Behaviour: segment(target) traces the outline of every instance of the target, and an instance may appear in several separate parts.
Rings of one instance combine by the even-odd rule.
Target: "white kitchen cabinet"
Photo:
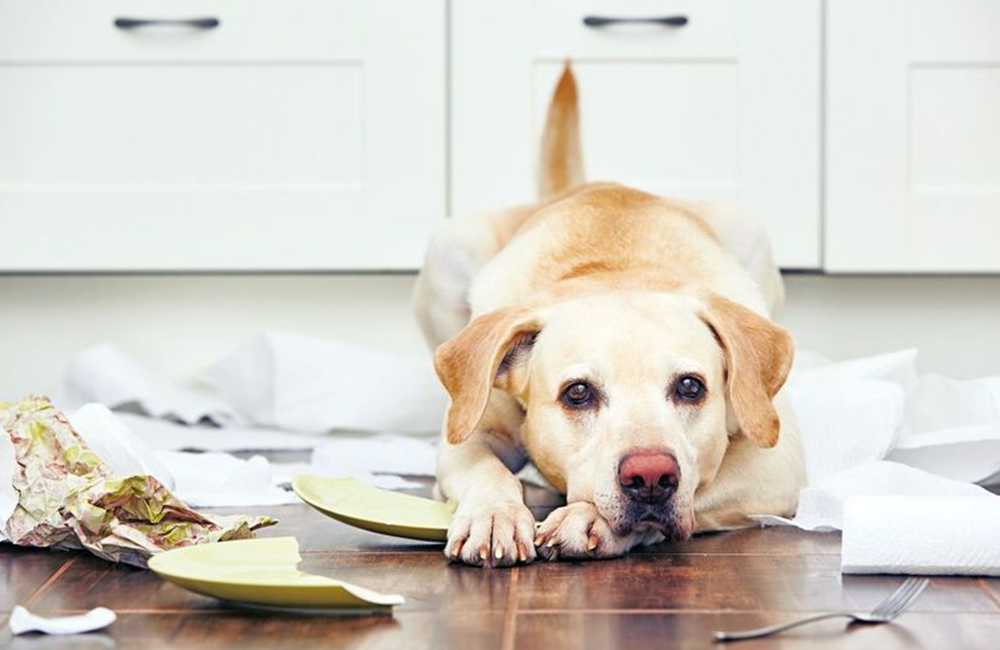
[[[538,141],[549,99],[565,58],[572,59],[580,93],[584,163],[588,180],[615,180],[662,195],[732,201],[767,224],[781,266],[799,268],[820,267],[820,96],[821,4],[816,0],[493,0],[452,3],[451,34],[452,211],[455,215],[532,200],[535,196]],[[630,17],[686,16],[685,26],[621,24],[595,28],[583,24],[585,16]]]
[[[825,268],[836,272],[1000,272],[1000,4],[994,0],[830,0],[828,10]]]
[[[150,0],[0,0],[0,271],[401,269],[418,267],[429,232],[446,213],[446,0],[285,0],[177,0],[167,3]],[[199,19],[197,23],[114,25],[117,19]]]

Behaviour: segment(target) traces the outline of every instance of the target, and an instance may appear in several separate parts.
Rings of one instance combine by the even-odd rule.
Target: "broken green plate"
[[[371,487],[353,478],[331,478],[307,474],[299,474],[294,477],[292,485],[297,495],[314,508],[339,521],[358,528],[392,536],[431,542],[446,542],[447,531],[453,517],[453,505],[429,499]]]
[[[403,596],[378,593],[365,588],[330,578],[298,571],[297,566],[301,561],[296,538],[282,537],[220,542],[178,548],[153,556],[148,563],[150,569],[166,580],[193,592],[231,602],[258,606],[303,609],[329,609],[353,611],[387,610],[404,602]]]

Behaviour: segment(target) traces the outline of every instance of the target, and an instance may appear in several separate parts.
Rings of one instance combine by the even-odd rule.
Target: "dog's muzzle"
[[[681,471],[676,458],[672,453],[658,450],[638,450],[625,455],[620,462],[618,470],[618,480],[623,498],[623,514],[617,527],[620,534],[648,528],[660,530],[670,539],[682,539],[687,537],[678,519],[672,500],[680,483]]]

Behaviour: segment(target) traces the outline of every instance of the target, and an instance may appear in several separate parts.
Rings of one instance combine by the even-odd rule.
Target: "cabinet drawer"
[[[32,0],[28,2],[0,1],[0,62],[142,61],[355,60],[362,56],[365,4],[362,0],[331,2],[320,0],[286,0],[279,2],[259,0],[177,0],[167,3],[150,0]],[[216,27],[202,27],[180,24],[155,24],[125,29],[114,26],[118,18],[137,19],[180,20],[213,18],[219,20]]]
[[[612,2],[607,0],[535,0],[534,14],[535,18],[534,51],[537,58],[558,59],[568,57],[577,61],[595,59],[617,60],[638,59],[695,58],[715,59],[736,57],[738,50],[737,11],[733,3],[726,0],[671,1],[647,0],[620,0]],[[611,24],[597,27],[584,24],[584,17],[640,19],[682,16],[688,20],[684,26],[636,23]]]
[[[417,268],[431,230],[445,212],[445,0],[378,0],[257,2],[253,0],[170,3],[40,0],[29,3],[0,0],[0,243],[0,271],[118,271],[392,269]],[[166,27],[121,31],[111,23],[116,16],[219,17],[220,26],[206,30]]]
[[[584,164],[588,179],[616,181],[669,197],[734,203],[766,224],[780,265],[807,270],[820,267],[819,134],[821,11],[820,0],[576,0],[481,0],[452,4],[452,209],[459,214],[533,199],[537,182],[533,165],[551,94],[565,59],[571,59],[578,82]],[[686,25],[617,24],[596,28],[583,25],[584,16],[637,18],[686,15]]]

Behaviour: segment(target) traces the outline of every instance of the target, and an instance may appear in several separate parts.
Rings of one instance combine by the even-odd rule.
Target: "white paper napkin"
[[[988,494],[977,496],[856,496],[847,500],[844,509],[844,527],[842,551],[842,572],[847,573],[878,573],[1000,576],[1000,497]]]

